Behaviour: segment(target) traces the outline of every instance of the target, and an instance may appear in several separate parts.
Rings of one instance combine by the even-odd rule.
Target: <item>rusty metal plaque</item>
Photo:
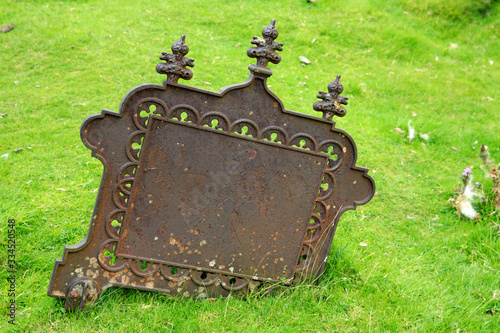
[[[293,273],[327,161],[324,155],[306,151],[215,129],[154,119],[145,141],[138,171],[130,198],[130,206],[124,221],[122,234],[118,243],[117,256],[135,258],[248,278],[259,277],[279,282],[281,277],[291,278]],[[280,159],[269,159],[277,155]]]
[[[191,79],[194,60],[185,57],[189,51],[184,36],[172,46],[172,54],[163,52],[157,72],[168,75],[162,86],[149,84],[136,87],[123,99],[119,113],[104,111],[85,120],[81,132],[83,142],[104,165],[104,173],[87,237],[81,244],[66,247],[62,259],[57,258],[47,295],[66,299],[66,309],[73,310],[92,304],[103,290],[113,285],[192,297],[210,297],[249,293],[268,283],[289,285],[306,278],[314,278],[321,274],[341,213],[369,201],[374,194],[374,184],[364,168],[356,167],[356,147],[348,134],[335,128],[332,117],[346,115],[347,98],[340,96],[343,90],[339,75],[328,87],[328,92],[320,92],[312,108],[323,113],[323,119],[286,110],[281,100],[268,89],[266,79],[273,74],[267,66],[268,62],[279,63],[282,44],[274,41],[278,35],[274,21],[262,31],[263,38],[254,37],[246,54],[257,59],[257,64],[249,66],[251,74],[246,82],[228,87],[216,93],[179,84],[178,79]]]

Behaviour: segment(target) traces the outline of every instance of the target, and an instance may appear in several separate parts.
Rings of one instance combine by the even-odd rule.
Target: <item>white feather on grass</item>
[[[466,217],[473,220],[479,218],[479,213],[475,209],[472,204],[473,200],[479,197],[475,190],[475,186],[471,184],[467,184],[462,193],[454,200],[453,205],[457,210],[458,214]]]
[[[416,128],[412,126],[412,120],[409,120],[408,123],[408,137],[409,141],[411,141],[415,138],[417,134],[424,140],[427,141],[430,139],[430,135],[425,133],[417,133],[415,129]],[[395,131],[401,134],[402,134],[405,132],[398,128],[395,128]]]
[[[424,140],[428,141],[430,138],[429,134],[421,133],[419,133],[419,136]]]
[[[408,138],[411,142],[415,137],[415,128],[412,126],[411,125],[412,121],[410,119],[408,122]]]

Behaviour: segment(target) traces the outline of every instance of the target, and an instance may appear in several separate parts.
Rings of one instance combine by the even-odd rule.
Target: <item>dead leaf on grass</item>
[[[14,29],[15,25],[13,24],[9,24],[9,25],[2,27],[0,30],[2,33],[6,33]]]
[[[299,56],[299,60],[304,63],[306,64],[310,64],[311,62],[309,59],[304,56]]]
[[[397,127],[393,129],[395,130],[393,131],[395,131],[400,134],[404,134],[405,132],[405,131]]]
[[[419,135],[422,139],[427,141],[428,140],[430,139],[430,135],[428,134],[423,133],[419,133]]]

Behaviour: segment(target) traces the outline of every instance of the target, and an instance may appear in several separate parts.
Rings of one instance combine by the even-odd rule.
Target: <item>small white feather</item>
[[[410,119],[408,122],[408,138],[411,142],[415,137],[415,128],[411,126],[412,121]]]

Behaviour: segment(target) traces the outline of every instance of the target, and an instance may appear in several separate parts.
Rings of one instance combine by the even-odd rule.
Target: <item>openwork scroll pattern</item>
[[[339,142],[332,140],[323,141],[318,143],[314,137],[306,133],[297,133],[291,136],[283,128],[275,126],[266,127],[261,130],[254,121],[247,119],[242,119],[232,122],[223,114],[219,112],[209,112],[202,115],[195,109],[188,105],[178,105],[170,109],[160,99],[150,98],[139,101],[132,118],[138,129],[130,135],[126,147],[127,155],[130,161],[121,167],[113,196],[116,207],[108,216],[106,224],[106,230],[110,238],[102,244],[97,258],[104,269],[115,272],[128,268],[136,275],[140,277],[149,276],[159,271],[164,278],[170,281],[183,281],[189,278],[195,283],[201,286],[211,286],[217,284],[228,290],[240,290],[248,285],[248,280],[242,278],[166,265],[166,264],[116,257],[115,251],[134,182],[144,141],[151,115],[193,125],[215,131],[223,131],[230,134],[242,136],[249,140],[262,141],[328,155],[328,161],[303,243],[300,255],[295,270],[296,274],[294,278],[298,278],[301,272],[306,271],[315,260],[315,249],[324,237],[333,219],[327,207],[332,207],[324,202],[331,197],[335,187],[334,171],[343,163],[344,149]]]

